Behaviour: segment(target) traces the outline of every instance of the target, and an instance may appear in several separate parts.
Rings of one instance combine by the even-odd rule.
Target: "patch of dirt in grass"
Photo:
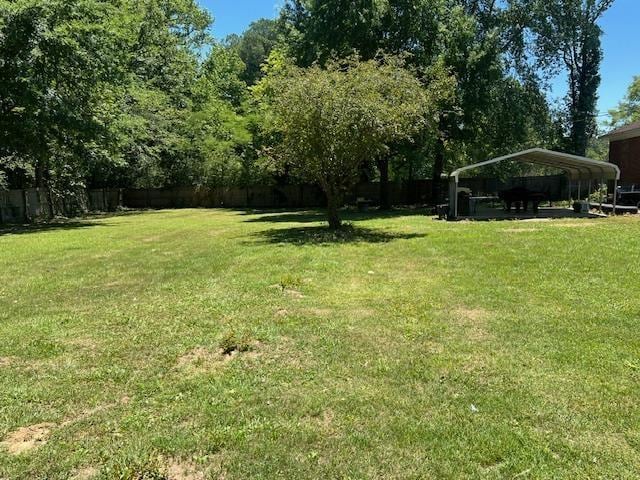
[[[10,434],[0,443],[11,455],[17,455],[29,451],[46,443],[51,431],[55,424],[49,423],[42,423],[20,428]]]
[[[597,223],[591,222],[582,222],[578,223],[553,223],[550,225],[554,227],[571,228],[579,228],[592,227],[597,226]]]
[[[0,367],[7,367],[12,365],[13,361],[10,357],[0,357]]]
[[[59,426],[64,427],[81,422],[90,418],[96,415],[121,405],[127,405],[130,401],[130,397],[124,396],[119,400],[113,403],[105,404],[96,406],[96,407],[85,410],[74,416],[66,419]]]
[[[333,431],[335,415],[332,409],[328,409],[323,412],[322,417],[319,417],[319,424],[324,431]]]
[[[95,467],[90,466],[77,469],[70,478],[72,480],[90,480],[98,476],[99,470]]]
[[[65,341],[69,346],[76,347],[80,348],[84,350],[92,350],[90,351],[96,350],[97,346],[98,346],[97,342],[93,339],[89,337],[78,337]]]
[[[305,297],[300,291],[293,289],[287,288],[283,290],[284,294],[292,298],[297,299],[301,299]]]
[[[275,314],[276,317],[284,317],[288,316],[289,312],[287,309],[278,309]]]
[[[33,449],[45,444],[53,429],[61,427],[65,427],[88,419],[93,416],[120,405],[129,403],[130,399],[126,396],[114,403],[101,405],[81,412],[77,415],[66,419],[58,425],[54,423],[42,423],[21,428],[9,434],[0,444],[3,447],[11,454],[16,455]]]
[[[610,454],[624,454],[633,457],[637,454],[633,446],[629,444],[624,434],[616,432],[586,432],[574,438],[573,443],[577,444],[582,449],[591,449],[600,452],[606,452]]]
[[[226,356],[221,349],[215,351],[202,347],[196,347],[178,358],[177,365],[179,368],[188,369],[195,369],[197,370],[211,368],[229,361],[233,359],[238,352],[232,352]]]
[[[354,317],[361,318],[371,317],[371,316],[375,315],[376,311],[374,309],[368,308],[354,308],[349,311],[350,315]]]
[[[487,321],[489,314],[489,312],[483,309],[477,308],[472,308],[460,307],[453,312],[455,323],[464,329],[466,337],[474,341],[480,341],[488,339],[490,336],[487,326]]]
[[[262,342],[254,341],[239,349],[235,348],[220,348],[214,350],[203,347],[196,347],[178,358],[176,366],[180,369],[195,372],[201,372],[221,367],[237,358],[241,357],[249,359],[257,359],[261,354]]]
[[[198,468],[193,462],[173,458],[166,461],[166,473],[168,480],[205,480],[205,473]]]
[[[280,291],[284,295],[290,298],[298,299],[305,298],[305,295],[291,285],[282,283],[271,285],[270,284],[269,288]]]
[[[311,308],[303,310],[303,313],[306,314],[313,316],[320,317],[327,317],[331,316],[334,312],[330,309],[324,308]]]

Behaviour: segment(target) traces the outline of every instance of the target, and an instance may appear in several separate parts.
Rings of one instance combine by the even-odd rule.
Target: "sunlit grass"
[[[0,478],[156,478],[296,478],[533,478],[636,478],[640,473],[640,221],[636,218],[534,222],[443,223],[410,211],[348,216],[352,227],[337,234],[323,230],[321,212],[261,212],[181,210],[106,217],[43,228],[0,231],[0,436]]]

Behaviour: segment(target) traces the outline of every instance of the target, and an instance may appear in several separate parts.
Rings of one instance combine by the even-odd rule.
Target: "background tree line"
[[[61,193],[80,187],[238,186],[310,180],[321,184],[336,164],[348,170],[341,178],[381,180],[384,204],[386,183],[392,179],[439,178],[451,168],[525,148],[541,146],[584,155],[596,131],[596,107],[601,53],[599,19],[614,0],[287,0],[279,18],[254,22],[246,32],[216,43],[211,36],[212,17],[193,0],[0,0],[0,183],[10,187],[45,186]],[[563,104],[551,105],[546,96],[549,80],[560,72],[568,73],[568,94]],[[309,175],[319,158],[326,159],[320,175]],[[335,135],[350,130],[369,142],[351,143],[353,135]],[[346,153],[360,152],[356,162],[343,162]],[[399,112],[410,122],[399,122]],[[349,100],[358,97],[361,108]]]

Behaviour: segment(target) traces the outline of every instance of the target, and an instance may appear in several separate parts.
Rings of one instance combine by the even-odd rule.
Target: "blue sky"
[[[640,75],[640,52],[638,51],[640,22],[640,0],[617,0],[603,18],[601,24],[605,33],[603,38],[604,60],[602,67],[602,85],[600,89],[600,100],[599,109],[601,113],[605,113],[622,99],[634,75]],[[223,38],[229,34],[243,32],[252,21],[263,17],[272,18],[276,16],[283,0],[199,0],[204,7],[210,10],[215,18],[214,33],[217,38]],[[554,82],[551,94],[552,99],[562,97],[566,91],[566,78],[563,77]]]

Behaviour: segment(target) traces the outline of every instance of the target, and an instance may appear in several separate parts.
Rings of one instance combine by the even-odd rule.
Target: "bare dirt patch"
[[[70,417],[63,421],[58,425],[54,423],[41,423],[21,428],[11,433],[0,443],[10,454],[15,455],[34,449],[46,443],[53,429],[61,427],[65,427],[88,419],[93,416],[120,405],[126,404],[130,401],[129,397],[124,397],[115,403],[101,405],[81,412],[77,416]]]
[[[144,243],[150,243],[157,242],[161,240],[161,237],[159,236],[153,236],[142,239],[143,244]]]
[[[11,366],[13,362],[11,358],[7,357],[0,357],[0,367],[6,367]]]
[[[262,347],[262,343],[258,341],[254,341],[241,348],[234,347],[220,348],[215,350],[203,347],[196,347],[178,358],[176,366],[178,369],[190,371],[196,373],[219,368],[239,357],[250,359],[257,359],[260,355],[260,350]]]
[[[296,299],[301,299],[305,297],[300,291],[293,289],[287,288],[283,290],[284,294],[288,296],[289,297]]]
[[[45,444],[50,434],[51,430],[56,425],[51,423],[42,423],[20,428],[10,434],[0,443],[11,455],[17,455],[31,450]]]
[[[369,317],[374,316],[376,312],[374,309],[368,308],[354,308],[349,310],[349,315],[356,318],[365,318]]]
[[[568,228],[585,228],[597,226],[599,224],[592,222],[581,222],[579,223],[551,223],[551,226],[555,227]]]
[[[303,298],[306,296],[301,292],[288,283],[286,284],[281,283],[277,284],[271,285],[268,288],[280,291],[284,295],[290,298],[299,299]]]
[[[198,468],[193,462],[172,458],[167,461],[166,472],[168,480],[205,480],[205,473]]]
[[[90,480],[98,476],[99,471],[96,467],[88,466],[89,467],[84,467],[77,470],[74,473],[70,478],[73,480]]]
[[[235,352],[225,355],[222,349],[219,349],[215,351],[202,347],[197,347],[178,358],[177,364],[178,368],[193,370],[209,369],[229,361],[234,358],[237,353]]]

